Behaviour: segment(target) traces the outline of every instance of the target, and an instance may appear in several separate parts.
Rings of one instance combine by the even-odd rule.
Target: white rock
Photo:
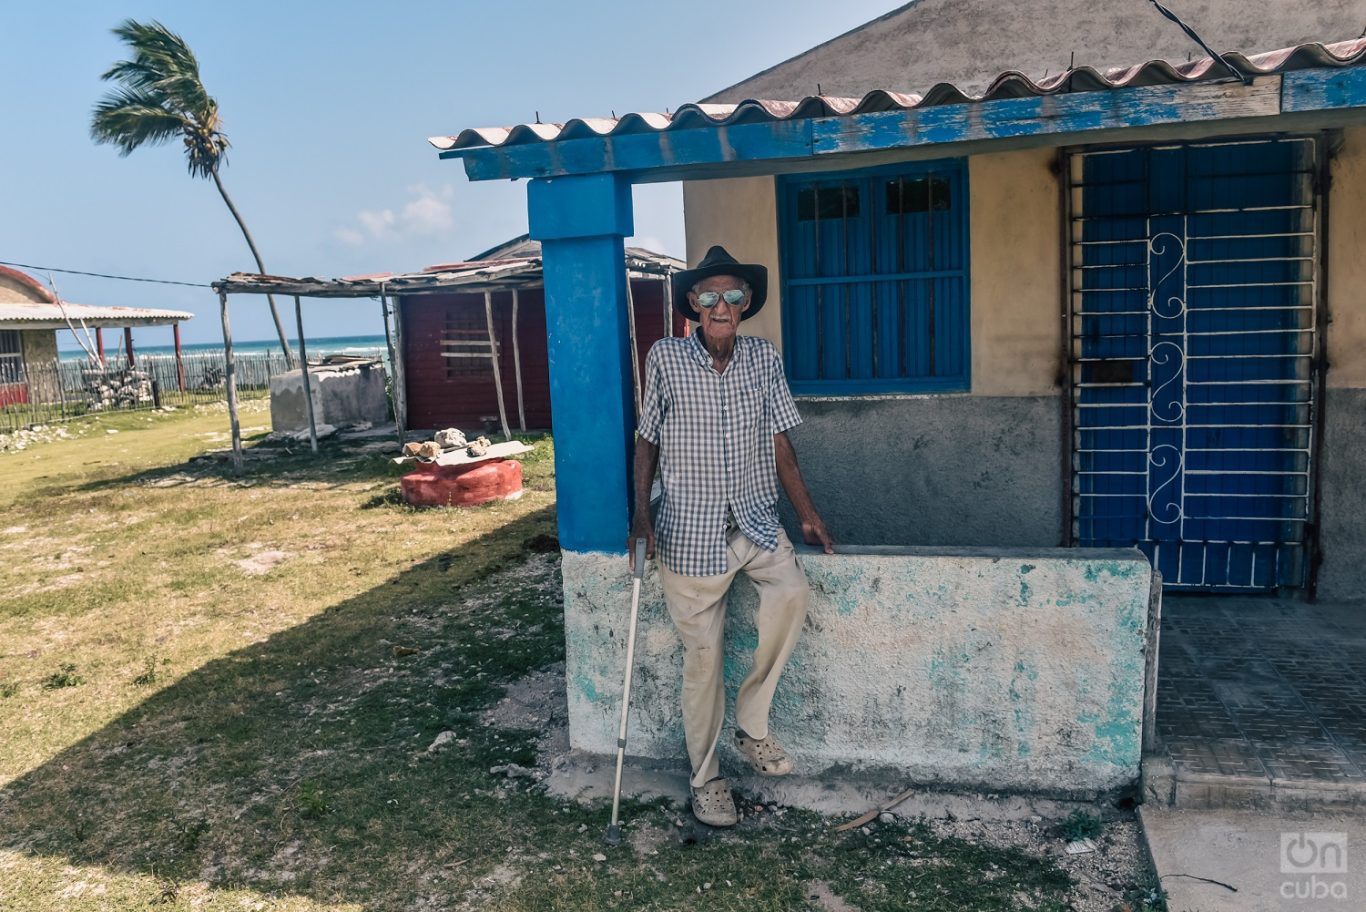
[[[1066,854],[1071,855],[1089,854],[1096,851],[1096,844],[1089,838],[1073,841],[1066,844]]]
[[[607,860],[607,856],[602,853],[595,853],[592,857],[594,861],[599,862],[604,862]]]
[[[433,753],[441,749],[454,739],[456,738],[456,733],[450,730],[446,730],[439,733],[427,749],[426,753]]]

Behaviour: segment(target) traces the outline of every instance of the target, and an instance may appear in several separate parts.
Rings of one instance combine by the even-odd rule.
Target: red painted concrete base
[[[516,496],[522,492],[522,475],[520,462],[514,460],[504,459],[471,465],[441,466],[433,464],[419,466],[416,471],[402,477],[400,483],[403,498],[408,504],[431,506],[468,506]]]

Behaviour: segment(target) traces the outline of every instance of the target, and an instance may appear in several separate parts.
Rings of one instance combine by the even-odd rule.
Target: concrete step
[[[1142,792],[1145,806],[1162,809],[1207,810],[1245,810],[1287,813],[1337,812],[1366,816],[1366,782],[1356,780],[1293,778],[1269,776],[1244,776],[1194,772],[1177,768],[1164,756],[1149,755],[1142,760]]]
[[[1197,810],[1143,805],[1138,812],[1146,849],[1167,895],[1170,912],[1311,912],[1344,912],[1366,908],[1366,865],[1351,856],[1366,847],[1366,817],[1355,813],[1340,814],[1241,810]]]

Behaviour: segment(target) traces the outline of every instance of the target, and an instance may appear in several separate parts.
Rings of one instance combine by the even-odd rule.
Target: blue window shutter
[[[796,175],[779,178],[779,215],[783,265],[784,349],[790,383],[795,393],[849,395],[896,392],[965,391],[970,385],[968,211],[965,161],[956,159],[833,173]]]

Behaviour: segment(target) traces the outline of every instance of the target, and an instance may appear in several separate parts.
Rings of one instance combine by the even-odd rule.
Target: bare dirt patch
[[[823,912],[858,912],[857,908],[848,903],[833,891],[829,884],[823,881],[814,881],[809,886],[809,899]]]
[[[926,821],[935,834],[1000,848],[1018,849],[1036,857],[1045,858],[1072,876],[1076,884],[1070,898],[1077,912],[1110,912],[1124,902],[1126,892],[1135,889],[1145,865],[1137,821],[1128,817],[1107,822],[1100,836],[1095,839],[1096,851],[1084,854],[1067,855],[1066,841],[1058,832],[1057,825],[1041,818],[1022,820],[971,820],[952,818],[933,818]],[[990,877],[992,872],[988,869],[983,876]]]
[[[267,574],[276,566],[290,556],[289,552],[278,550],[263,550],[243,559],[232,562],[248,576],[261,576]]]

